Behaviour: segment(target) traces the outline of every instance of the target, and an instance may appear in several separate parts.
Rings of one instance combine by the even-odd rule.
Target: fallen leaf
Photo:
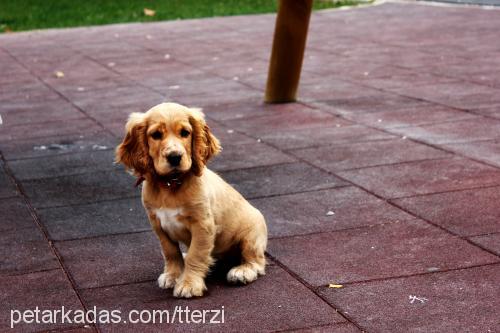
[[[156,12],[154,10],[146,8],[144,8],[144,14],[147,16],[155,16]]]
[[[61,71],[57,71],[53,74],[58,78],[62,78],[66,75]]]
[[[344,285],[338,284],[329,284],[329,288],[342,288],[343,286]]]

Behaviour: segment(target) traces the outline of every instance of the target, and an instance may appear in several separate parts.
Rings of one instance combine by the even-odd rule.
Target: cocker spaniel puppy
[[[160,288],[174,288],[173,292],[174,296],[183,297],[201,296],[206,289],[204,279],[215,259],[236,248],[241,254],[241,264],[231,269],[226,276],[229,282],[249,283],[265,273],[265,252],[267,241],[267,229],[263,215],[247,201],[232,187],[216,174],[205,166],[208,160],[220,151],[220,145],[206,124],[202,110],[189,108],[175,103],[163,103],[152,108],[145,113],[132,113],[126,125],[126,136],[116,150],[116,161],[122,163],[138,177],[138,183],[143,182],[142,193],[142,201],[153,229],[159,239],[165,261],[164,272],[157,278]],[[184,259],[179,246],[180,241],[189,248]]]

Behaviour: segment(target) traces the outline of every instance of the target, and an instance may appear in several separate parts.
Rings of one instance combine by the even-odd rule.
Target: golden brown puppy
[[[212,171],[205,167],[208,160],[220,151],[219,140],[213,136],[205,122],[203,113],[197,109],[191,109],[175,103],[164,103],[154,107],[145,113],[132,113],[126,125],[126,136],[116,151],[116,160],[134,172],[140,181],[144,180],[142,191],[142,200],[152,227],[159,239],[165,260],[165,267],[157,282],[161,288],[174,288],[173,294],[178,297],[201,296],[206,289],[204,279],[215,258],[236,247],[241,251],[242,263],[228,271],[227,280],[231,282],[249,283],[265,273],[265,252],[267,241],[267,230],[264,218],[260,212],[246,201],[239,193]],[[179,241],[189,247],[184,259],[179,247]]]

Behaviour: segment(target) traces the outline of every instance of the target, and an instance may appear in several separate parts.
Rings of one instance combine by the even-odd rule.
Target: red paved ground
[[[6,331],[11,309],[47,308],[92,309],[171,309],[187,305],[193,309],[225,309],[225,325],[89,325],[18,325],[17,331],[56,330],[78,332],[194,331],[198,330],[265,331],[292,330],[318,332],[499,332],[500,292],[500,50],[499,45],[500,11],[475,8],[438,7],[408,3],[319,12],[313,15],[298,104],[263,106],[262,99],[275,16],[264,15],[34,32],[0,36],[0,111],[4,124],[0,127],[1,171],[0,175],[1,331]],[[113,164],[113,149],[121,136],[126,116],[133,111],[143,111],[164,99],[204,108],[210,124],[226,149],[211,165],[266,214],[270,231],[268,275],[246,287],[231,287],[217,273],[210,279],[208,295],[197,300],[177,300],[156,286],[155,280],[163,265],[158,244],[147,223],[133,179]],[[327,288],[330,283],[344,284],[342,289]],[[56,70],[65,74],[57,79]]]

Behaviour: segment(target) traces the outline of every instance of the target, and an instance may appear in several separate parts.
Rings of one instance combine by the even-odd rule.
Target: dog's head
[[[167,176],[174,173],[184,173],[191,172],[197,176],[201,176],[204,167],[209,159],[220,151],[220,145],[218,140],[211,132],[204,119],[204,114],[198,109],[189,108],[175,103],[162,103],[152,108],[145,113],[132,113],[126,125],[126,136],[116,150],[116,161],[123,164],[140,176],[151,175]]]

